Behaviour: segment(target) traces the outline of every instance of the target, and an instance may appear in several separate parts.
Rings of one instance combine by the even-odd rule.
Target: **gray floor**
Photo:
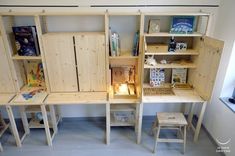
[[[138,145],[135,142],[136,137],[132,127],[117,127],[111,129],[111,144],[107,146],[104,142],[105,132],[104,134],[105,123],[100,121],[88,121],[64,120],[59,126],[59,130],[53,142],[53,147],[48,147],[45,143],[45,134],[43,129],[36,129],[32,130],[29,136],[24,140],[22,149],[15,146],[15,142],[12,136],[8,133],[3,136],[1,140],[2,144],[3,144],[4,152],[0,153],[1,156],[70,156],[93,156],[97,155],[102,156],[108,155],[117,156],[125,155],[132,156],[153,156],[152,151],[154,143],[153,137],[148,134],[151,125],[151,121],[147,120],[143,122],[142,144]],[[192,142],[193,136],[189,130],[187,137],[187,143],[185,156],[218,156],[222,154],[216,153],[216,147],[211,141],[208,136],[206,132],[202,129],[199,141],[196,143]],[[181,145],[173,143],[161,143],[158,147],[156,155],[161,156],[182,156],[181,149]],[[175,133],[163,131],[162,136],[166,136],[175,135]]]

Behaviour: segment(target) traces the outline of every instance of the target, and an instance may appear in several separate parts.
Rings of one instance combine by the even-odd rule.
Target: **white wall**
[[[220,2],[221,3],[215,29],[213,36],[226,42],[225,43],[217,77],[215,84],[214,90],[211,101],[207,108],[204,119],[204,124],[206,128],[210,133],[214,139],[227,140],[231,138],[229,145],[231,152],[225,155],[231,156],[235,156],[235,132],[234,134],[235,126],[235,114],[220,101],[219,98],[221,96],[231,96],[233,89],[235,85],[235,72],[234,67],[235,55],[235,51],[233,50],[233,46],[235,38],[235,30],[234,32],[235,24],[235,17],[234,19],[235,11],[234,7],[235,5],[235,0],[225,0]]]

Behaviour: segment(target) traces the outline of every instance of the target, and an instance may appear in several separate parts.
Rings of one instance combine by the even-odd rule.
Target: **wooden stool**
[[[186,143],[186,128],[188,124],[183,114],[181,113],[165,113],[161,112],[163,113],[157,113],[155,123],[154,121],[153,128],[155,136],[155,143],[153,151],[154,154],[156,151],[158,141],[159,142],[171,142],[182,143],[183,145],[183,153],[185,153]],[[162,129],[174,129],[178,130],[179,133],[180,131],[181,137],[179,139],[177,135],[177,139],[169,139],[159,138],[160,130]],[[182,131],[182,126],[184,130],[183,129],[183,134]]]

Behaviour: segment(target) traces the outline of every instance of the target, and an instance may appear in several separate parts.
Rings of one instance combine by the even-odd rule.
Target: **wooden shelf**
[[[185,51],[167,52],[169,51],[156,51],[156,49],[157,45],[147,45],[147,52],[146,50],[145,55],[199,55],[199,52],[196,50],[192,49],[188,49]]]
[[[16,60],[41,60],[42,59],[41,56],[19,56],[18,54],[11,57],[13,58],[11,59]]]
[[[145,33],[144,36],[149,37],[173,37],[171,36],[178,37],[202,37],[203,35],[203,34],[196,32],[189,34],[175,34],[167,32],[161,32],[157,33],[150,33],[152,34]]]
[[[146,69],[155,68],[196,68],[196,65],[193,63],[181,63],[183,64],[175,63],[172,63],[168,64],[157,64],[156,66],[152,66],[144,64],[144,68]]]
[[[126,51],[124,51],[122,52],[121,50],[121,55],[119,56],[109,56],[109,59],[138,59],[138,56],[133,56],[131,52],[129,51],[130,52]]]
[[[161,95],[147,96],[143,96],[143,103],[178,103],[199,102],[204,102],[205,100],[201,98],[199,94],[193,89],[173,89],[174,95]]]
[[[53,104],[51,105],[58,104],[106,104],[107,102],[107,93],[105,92],[80,92],[76,93],[53,93],[49,94],[45,101],[46,104]]]

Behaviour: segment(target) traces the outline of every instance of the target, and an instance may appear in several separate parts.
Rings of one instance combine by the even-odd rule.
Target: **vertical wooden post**
[[[190,128],[190,126],[191,126],[194,113],[195,103],[192,103],[190,107],[190,108],[188,116],[188,128]]]
[[[50,132],[48,120],[47,115],[46,108],[44,104],[40,105],[42,113],[44,124],[45,128],[44,126],[46,134],[47,142],[49,146],[52,146],[52,138]]]
[[[25,106],[20,106],[19,109],[20,109],[20,113],[23,125],[25,133],[28,134],[30,133],[29,124],[28,123],[27,116],[25,110]]]
[[[58,130],[57,126],[57,122],[55,110],[54,105],[50,105],[49,107],[50,111],[50,115],[53,128],[54,134],[56,134]]]
[[[203,102],[200,114],[198,120],[195,132],[194,137],[194,142],[197,142],[199,135],[199,134],[201,127],[202,122],[206,107],[207,103],[207,101],[206,101],[204,102]]]
[[[108,101],[106,104],[106,144],[109,145],[110,143],[110,104]]]
[[[20,147],[22,146],[21,142],[17,128],[14,117],[13,112],[11,106],[7,105],[6,108],[10,122],[13,134],[14,135],[17,146]]]
[[[143,111],[143,105],[142,101],[139,105],[139,109],[138,122],[138,131],[137,140],[137,144],[140,144],[141,142],[141,137],[142,129],[142,125]]]

